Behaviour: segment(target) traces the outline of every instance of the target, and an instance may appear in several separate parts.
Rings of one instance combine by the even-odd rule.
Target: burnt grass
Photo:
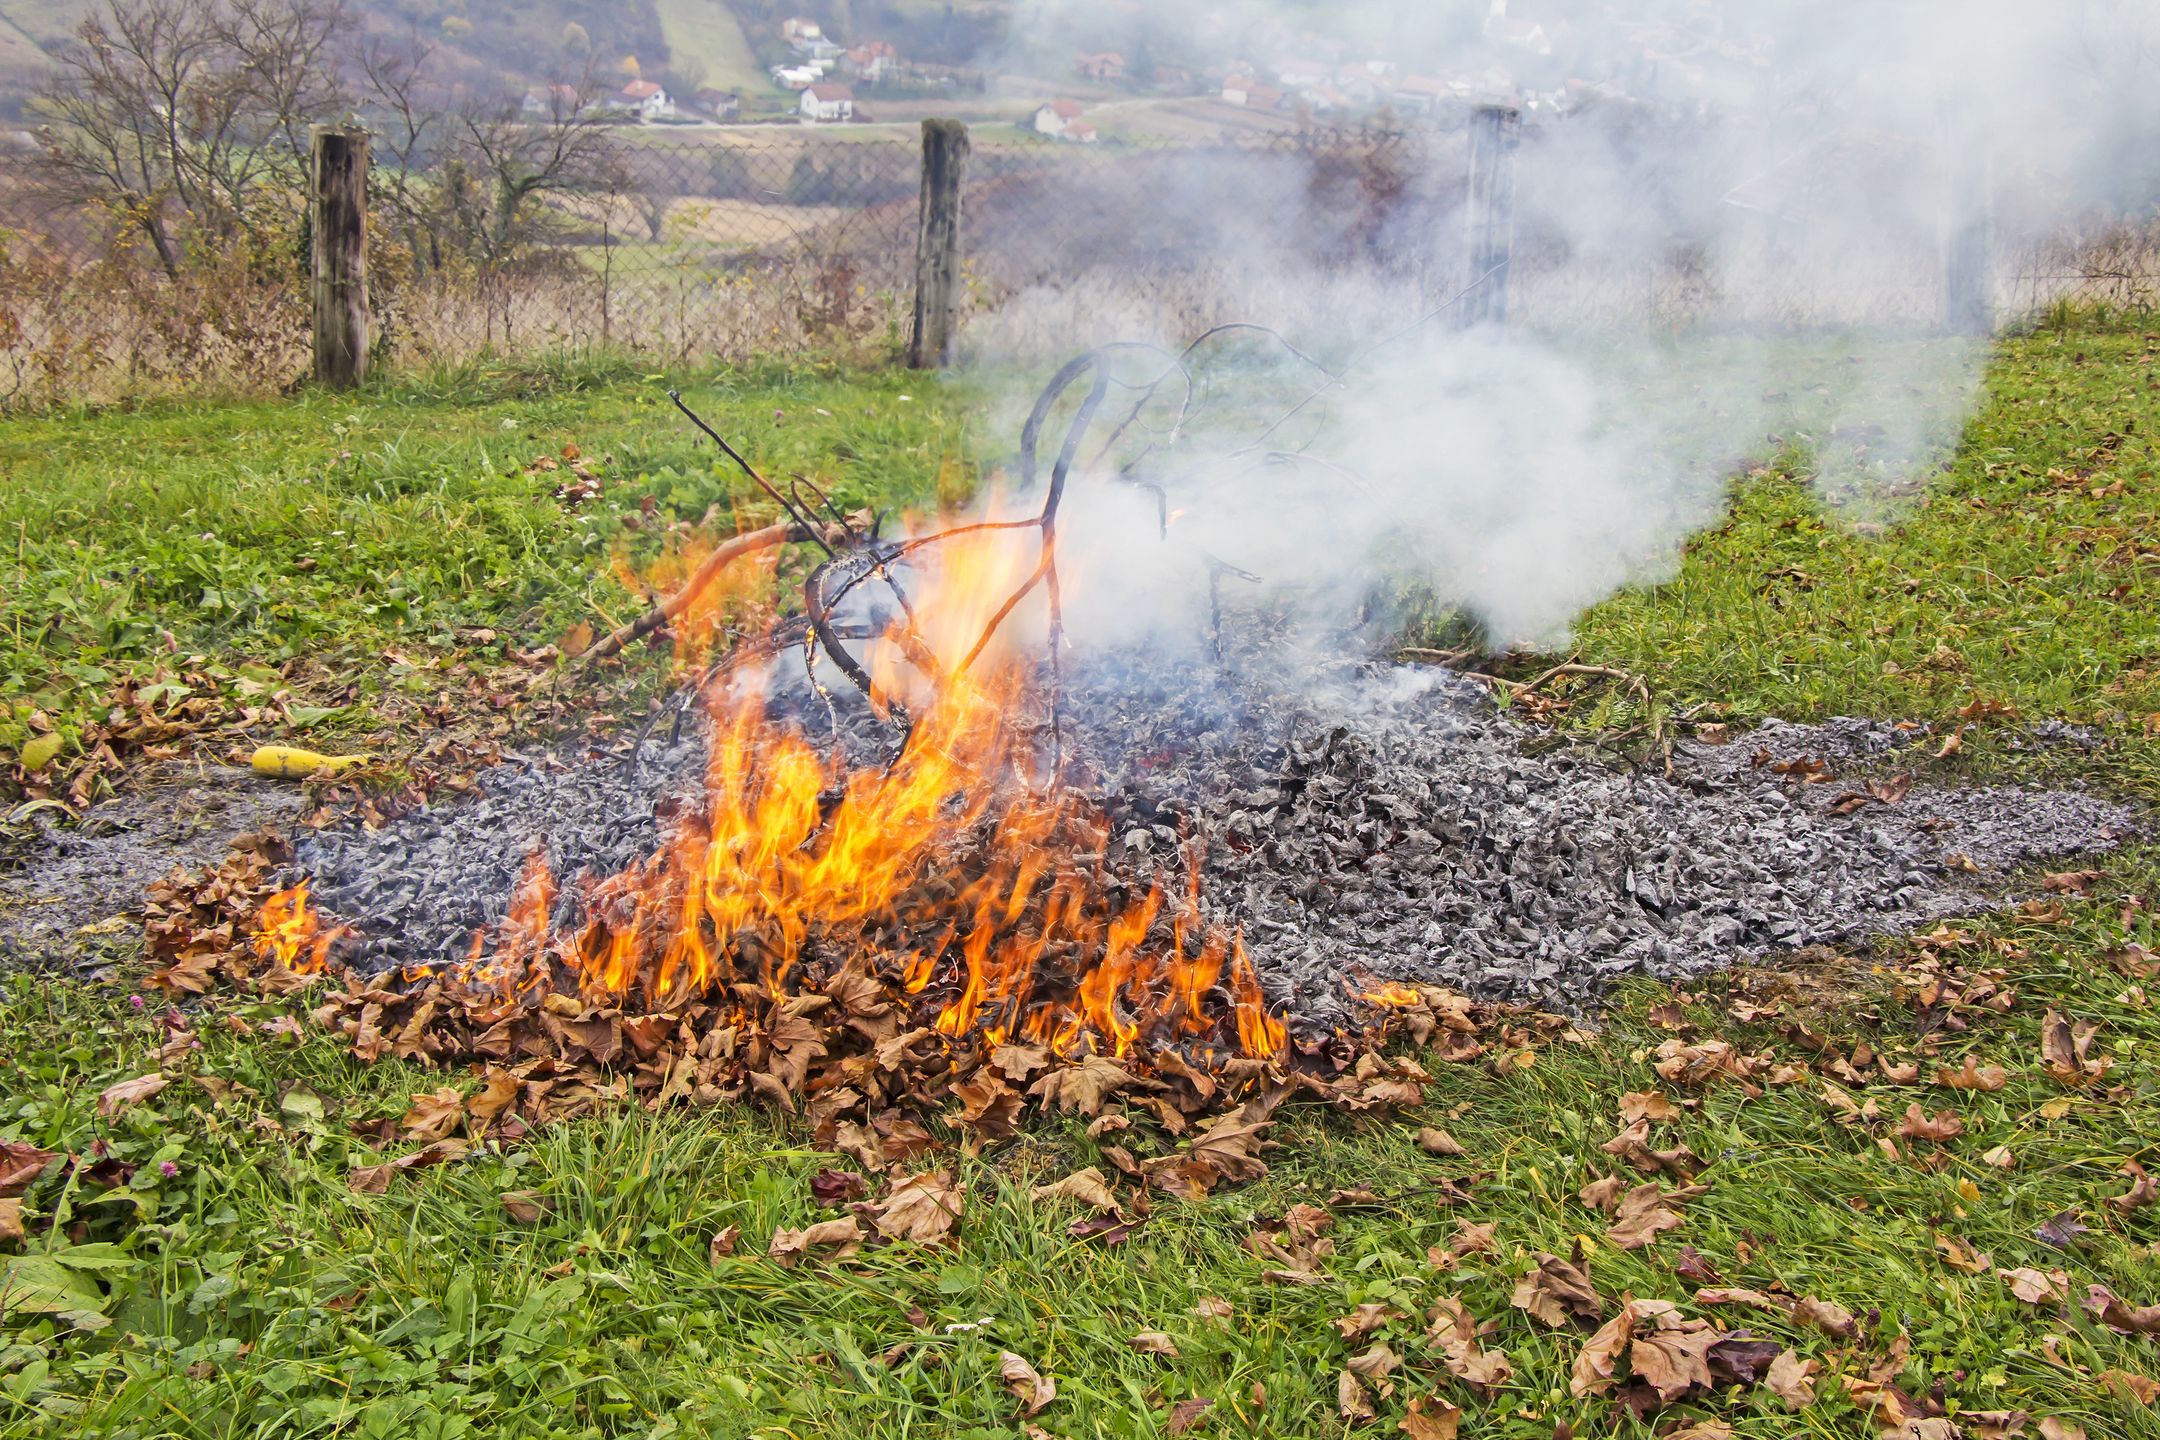
[[[1497,710],[1483,687],[1446,671],[1371,665],[1206,667],[1129,657],[1086,668],[1062,707],[1069,780],[1107,820],[1107,854],[1075,856],[1136,897],[1152,882],[1178,894],[1195,864],[1208,917],[1242,932],[1274,1008],[1301,1031],[1349,1024],[1353,995],[1387,979],[1441,983],[1473,995],[1580,1012],[1620,976],[1688,977],[1744,960],[1906,931],[2029,897],[2040,883],[2020,868],[2112,849],[2140,824],[2131,807],[2079,790],[1916,786],[1895,801],[1869,796],[1865,778],[1907,773],[1941,742],[1927,726],[1845,719],[1804,726],[1771,721],[1718,745],[1682,741],[1666,775],[1565,745]],[[475,931],[501,921],[528,857],[538,851],[563,883],[554,918],[558,929],[582,924],[589,885],[653,854],[677,814],[695,812],[706,752],[698,722],[663,723],[607,753],[513,761],[482,773],[476,793],[373,832],[349,823],[298,836],[293,873],[311,876],[317,905],[360,931],[339,953],[362,972],[465,957]],[[851,762],[872,764],[894,741],[862,708],[852,706],[839,719]],[[781,688],[773,703],[815,733],[825,722]]]

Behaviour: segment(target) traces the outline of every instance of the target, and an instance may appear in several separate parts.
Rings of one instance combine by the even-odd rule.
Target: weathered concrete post
[[[922,123],[923,150],[914,314],[908,362],[914,368],[940,368],[951,362],[956,334],[960,292],[962,189],[970,142],[967,126],[958,120],[929,119]]]
[[[1943,328],[1952,335],[1986,337],[1995,332],[1993,180],[1992,163],[1986,146],[1977,135],[1952,130],[1946,134],[1946,209],[1943,239]]]
[[[1482,325],[1505,326],[1514,221],[1515,155],[1520,135],[1520,112],[1510,106],[1484,105],[1473,111],[1469,133],[1469,168],[1466,207],[1467,264],[1464,282],[1467,292],[1458,308],[1458,326],[1467,329]]]
[[[366,267],[366,184],[369,162],[369,140],[365,131],[317,126],[312,133],[312,204],[311,287],[314,377],[318,383],[335,388],[353,387],[365,378],[368,360],[369,318]]]

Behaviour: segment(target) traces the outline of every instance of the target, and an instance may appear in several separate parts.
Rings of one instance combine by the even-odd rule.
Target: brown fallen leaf
[[[2108,1197],[2106,1204],[2124,1214],[2154,1203],[2156,1196],[2160,1196],[2160,1183],[2137,1161],[2133,1159],[2124,1161],[2121,1172],[2131,1180],[2130,1189],[2121,1195]]]
[[[0,1199],[22,1195],[40,1176],[51,1162],[60,1158],[59,1153],[41,1149],[26,1142],[0,1142]]]
[[[1786,1349],[1772,1362],[1765,1376],[1764,1383],[1784,1404],[1788,1411],[1797,1411],[1813,1403],[1816,1398],[1814,1375],[1819,1367],[1816,1360],[1801,1357],[1796,1351]]]
[[[2104,1284],[2092,1283],[2087,1286],[2087,1292],[2079,1305],[2095,1320],[2120,1334],[2152,1336],[2160,1334],[2160,1304],[2132,1307]]]
[[[2074,1022],[2060,1011],[2050,1008],[2044,1016],[2042,1026],[2042,1056],[2048,1074],[2063,1085],[2081,1085],[2105,1075],[2114,1063],[2110,1057],[2090,1058],[2089,1051],[2099,1027],[2093,1022]]]
[[[1151,1354],[1173,1359],[1179,1358],[1179,1350],[1170,1336],[1162,1331],[1141,1331],[1133,1335],[1128,1342],[1128,1347],[1136,1353]]]
[[[1680,1111],[1669,1096],[1662,1091],[1625,1092],[1619,1099],[1619,1112],[1623,1128],[1638,1120],[1661,1122],[1678,1118]]]
[[[2069,1277],[2065,1270],[2040,1271],[2032,1268],[1998,1269],[1995,1274],[2007,1283],[2014,1297],[2027,1304],[2037,1305],[2067,1300]]]
[[[161,1091],[169,1083],[164,1075],[153,1073],[127,1081],[119,1082],[104,1089],[98,1096],[95,1104],[96,1112],[101,1116],[110,1118],[123,1108],[144,1101]]]
[[[824,1252],[825,1258],[841,1259],[857,1253],[865,1236],[861,1226],[852,1215],[820,1222],[800,1230],[776,1229],[771,1238],[767,1253],[768,1257],[785,1268],[794,1268],[815,1252]]]
[[[1940,1086],[1967,1090],[1991,1092],[2002,1090],[2007,1082],[2007,1072],[2002,1066],[1992,1065],[1981,1067],[1973,1056],[1964,1057],[1962,1069],[1953,1071],[1947,1068],[1937,1068],[1935,1083]]]
[[[1584,1204],[1609,1215],[1617,1211],[1621,1197],[1631,1188],[1625,1180],[1616,1175],[1608,1175],[1583,1185],[1578,1192],[1578,1197]]]
[[[1227,1301],[1214,1297],[1205,1297],[1196,1303],[1192,1312],[1197,1318],[1219,1321],[1228,1321],[1235,1313],[1234,1308]]]
[[[1810,1326],[1838,1338],[1850,1338],[1858,1333],[1858,1320],[1851,1311],[1838,1304],[1807,1295],[1792,1305],[1791,1314],[1795,1323]]]
[[[1706,1355],[1720,1335],[1708,1322],[1681,1317],[1673,1303],[1660,1300],[1629,1300],[1618,1313],[1587,1340],[1570,1366],[1570,1393],[1579,1398],[1609,1391],[1615,1386],[1617,1366],[1624,1357],[1636,1379],[1652,1388],[1659,1404],[1667,1404],[1696,1389],[1708,1389],[1713,1383]]]
[[[514,1104],[519,1096],[521,1084],[517,1077],[502,1067],[490,1065],[486,1067],[483,1086],[468,1101],[466,1106],[472,1133],[478,1135]]]
[[[1429,1154],[1441,1156],[1460,1156],[1466,1153],[1463,1147],[1444,1129],[1428,1126],[1420,1129],[1416,1137],[1419,1148]]]
[[[1975,1250],[1957,1237],[1939,1233],[1934,1236],[1934,1247],[1943,1255],[1945,1263],[1965,1274],[1973,1275],[1984,1274],[1993,1266],[1990,1255]]]
[[[428,1093],[414,1095],[400,1123],[400,1127],[409,1138],[426,1141],[446,1138],[457,1129],[465,1114],[464,1095],[454,1088],[444,1087]]]
[[[1510,1303],[1550,1327],[1564,1326],[1571,1317],[1586,1320],[1599,1319],[1604,1307],[1586,1272],[1577,1265],[1540,1251],[1534,1255],[1535,1269],[1517,1280]]]
[[[520,1224],[537,1224],[551,1207],[549,1201],[538,1192],[531,1190],[518,1190],[500,1193],[499,1201],[508,1217],[514,1222]]]
[[[1000,1379],[1020,1402],[1023,1416],[1036,1415],[1053,1401],[1057,1393],[1054,1381],[1038,1372],[1026,1359],[1010,1351],[1003,1351],[1000,1356]]]
[[[1215,1402],[1208,1398],[1191,1397],[1177,1402],[1172,1406],[1167,1427],[1169,1434],[1180,1435],[1196,1426]]]
[[[2049,1415],[2039,1420],[2039,1433],[2042,1440],[2087,1440],[2087,1432],[2081,1425]]]
[[[1369,1393],[1357,1374],[1346,1368],[1338,1374],[1338,1412],[1344,1419],[1354,1421],[1371,1420],[1376,1414]]]
[[[1089,1056],[1078,1064],[1054,1068],[1031,1085],[1026,1093],[1042,1102],[1043,1108],[1092,1116],[1100,1113],[1109,1098],[1133,1085],[1135,1076],[1111,1060],[1100,1056]]]
[[[949,1237],[962,1211],[962,1192],[949,1171],[935,1170],[903,1177],[882,1201],[867,1207],[870,1222],[880,1238],[889,1241],[904,1239],[927,1244],[939,1243]]]
[[[1459,1297],[1442,1297],[1429,1312],[1428,1337],[1441,1345],[1449,1372],[1481,1392],[1504,1384],[1513,1374],[1512,1365],[1503,1350],[1484,1350],[1480,1340],[1480,1327]]]
[[[1397,1427],[1410,1440],[1458,1440],[1462,1411],[1440,1395],[1413,1397]]]
[[[708,1252],[709,1264],[717,1265],[721,1260],[734,1256],[737,1252],[740,1235],[740,1226],[730,1225],[714,1233],[709,1243]]]
[[[1381,1381],[1400,1366],[1400,1359],[1385,1342],[1376,1342],[1346,1363],[1347,1369],[1368,1380]]]
[[[1607,1230],[1607,1239],[1618,1248],[1632,1250],[1646,1247],[1662,1232],[1680,1227],[1684,1223],[1682,1215],[1665,1204],[1667,1196],[1654,1181],[1630,1189],[1618,1202],[1613,1223]]]
[[[1400,1318],[1400,1312],[1385,1303],[1369,1302],[1358,1305],[1351,1314],[1332,1319],[1329,1323],[1346,1342],[1361,1340],[1394,1319]]]
[[[2160,1382],[2144,1375],[2115,1368],[2110,1368],[2100,1372],[2096,1378],[2101,1388],[2143,1405],[2150,1406],[2160,1399]]]
[[[1056,1182],[1034,1187],[1031,1193],[1036,1200],[1055,1199],[1071,1200],[1101,1213],[1118,1211],[1118,1203],[1102,1172],[1098,1168],[1091,1167],[1075,1172]]]
[[[1954,1111],[1945,1109],[1931,1119],[1917,1102],[1908,1105],[1903,1122],[1894,1133],[1901,1138],[1930,1141],[1936,1143],[1946,1143],[1964,1133],[1964,1122]]]
[[[469,1148],[461,1139],[442,1139],[387,1162],[353,1169],[348,1176],[349,1187],[357,1194],[385,1194],[390,1180],[397,1172],[428,1167],[461,1158]]]
[[[26,1239],[20,1197],[0,1197],[0,1243],[17,1242]]]

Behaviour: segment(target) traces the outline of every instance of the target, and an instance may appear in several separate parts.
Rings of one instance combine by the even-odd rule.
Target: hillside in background
[[[559,77],[575,77],[588,66],[610,77],[634,65],[639,73],[694,88],[706,84],[756,93],[771,88],[762,68],[781,51],[777,19],[802,7],[751,4],[738,8],[723,0],[348,0],[367,34],[384,39],[415,36],[436,47],[449,68],[477,81],[517,86]],[[51,49],[67,41],[98,0],[0,0],[0,113],[17,115]],[[742,11],[763,23],[769,10],[772,56],[763,56],[746,32]]]

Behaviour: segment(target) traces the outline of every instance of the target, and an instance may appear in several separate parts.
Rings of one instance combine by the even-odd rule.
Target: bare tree
[[[455,148],[443,180],[466,234],[489,264],[503,265],[546,223],[539,202],[548,195],[604,192],[618,187],[621,155],[613,121],[590,102],[595,88],[589,73],[582,85],[554,84],[525,101],[499,96],[489,100],[467,95],[454,114]]]
[[[372,42],[363,53],[361,64],[369,96],[368,119],[373,131],[372,182],[418,267],[439,270],[453,244],[447,244],[442,228],[441,186],[429,180],[428,173],[451,134],[446,96],[433,78],[435,48],[416,33],[399,42]]]
[[[329,117],[343,102],[330,57],[350,24],[345,0],[107,0],[104,10],[86,17],[31,103],[40,120],[40,168],[48,190],[63,201],[108,203],[148,240],[167,273],[177,273],[182,254],[173,226],[181,214],[212,237],[227,238],[242,230],[266,201],[297,214],[309,122]]]

